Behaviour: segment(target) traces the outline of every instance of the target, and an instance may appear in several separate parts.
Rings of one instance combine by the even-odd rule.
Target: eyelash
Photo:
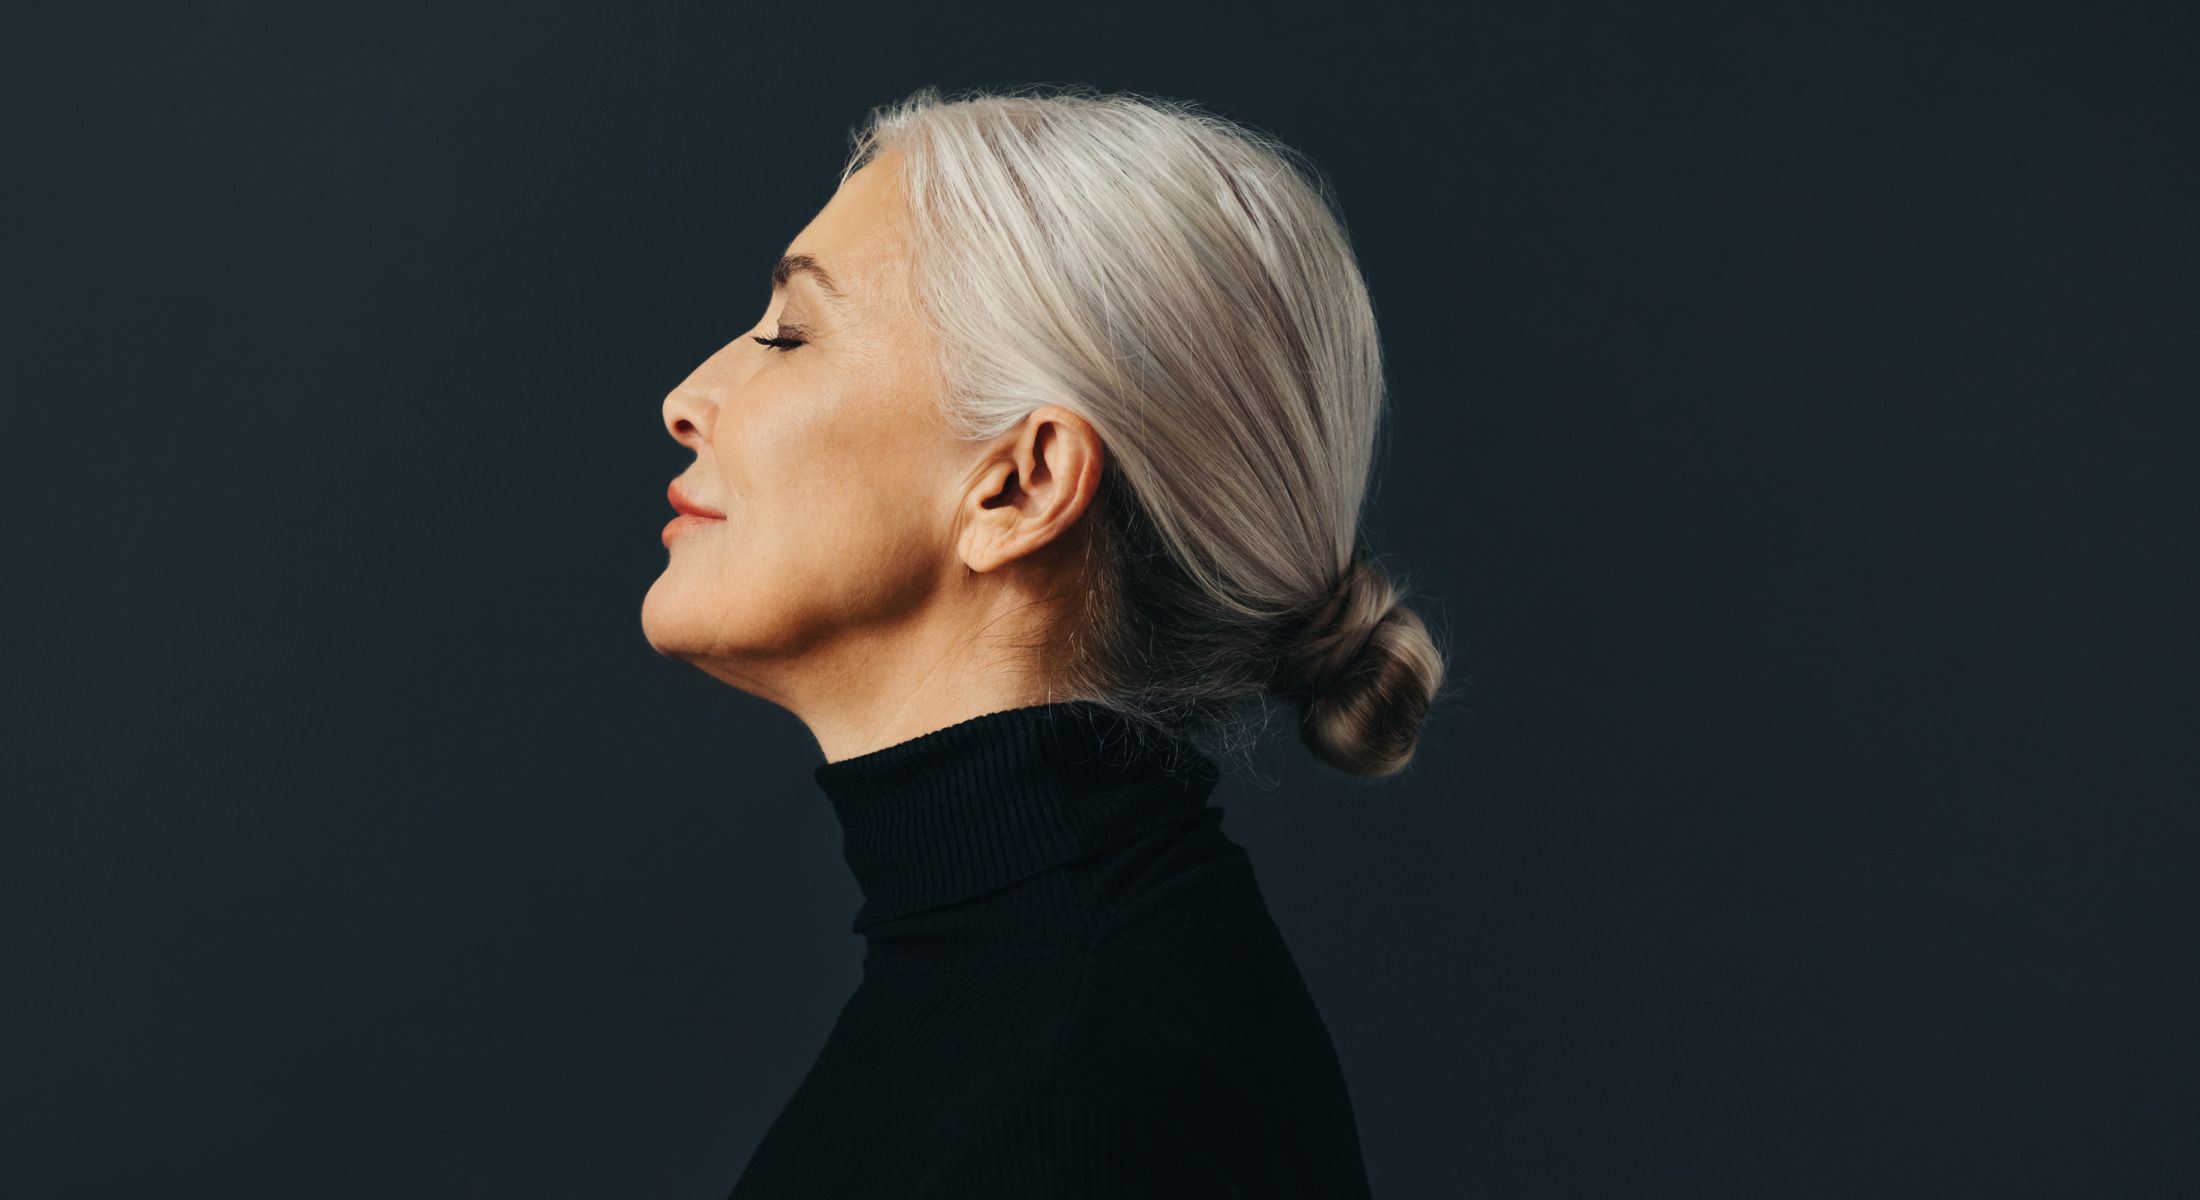
[[[804,344],[804,339],[781,336],[770,338],[759,336],[752,336],[752,340],[764,346],[768,349],[785,351]]]

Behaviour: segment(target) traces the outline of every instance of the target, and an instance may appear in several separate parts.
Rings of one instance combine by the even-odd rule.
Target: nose
[[[697,395],[684,384],[670,391],[662,405],[662,416],[667,429],[674,440],[691,449],[699,448],[708,439],[715,408],[710,402]]]

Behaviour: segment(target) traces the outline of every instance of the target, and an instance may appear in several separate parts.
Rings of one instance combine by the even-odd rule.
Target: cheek
[[[808,541],[822,553],[882,568],[935,554],[942,508],[931,448],[911,437],[909,431],[876,421],[834,425],[812,448],[798,485],[800,498],[794,519],[808,528]]]
[[[926,421],[912,420],[909,406],[881,400],[860,386],[820,393],[813,391],[764,400],[719,449],[721,482],[729,516],[720,567],[748,588],[766,580],[790,602],[802,597],[838,608],[867,608],[904,601],[913,586],[927,585],[944,563],[948,491],[941,429]]]

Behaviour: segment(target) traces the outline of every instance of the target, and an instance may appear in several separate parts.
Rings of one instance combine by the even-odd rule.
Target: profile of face
[[[642,625],[652,647],[801,716],[831,760],[849,756],[982,712],[1036,701],[1044,692],[1038,664],[1017,661],[1008,647],[1043,642],[1059,612],[1074,529],[1098,486],[1104,452],[1089,424],[1059,406],[1041,405],[1017,427],[983,443],[959,439],[942,417],[933,341],[912,307],[906,220],[898,153],[889,151],[852,175],[787,247],[760,321],[697,366],[662,402],[664,427],[696,460],[671,483],[667,500],[720,516],[676,518],[663,532],[668,561],[643,600]]]

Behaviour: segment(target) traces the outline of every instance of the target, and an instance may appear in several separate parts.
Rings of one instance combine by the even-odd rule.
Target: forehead
[[[818,287],[818,281],[799,268],[803,260],[814,263],[830,276],[849,307],[865,307],[899,294],[904,281],[907,255],[898,165],[884,156],[852,174],[786,248],[785,257],[795,269],[789,272],[788,286]]]

